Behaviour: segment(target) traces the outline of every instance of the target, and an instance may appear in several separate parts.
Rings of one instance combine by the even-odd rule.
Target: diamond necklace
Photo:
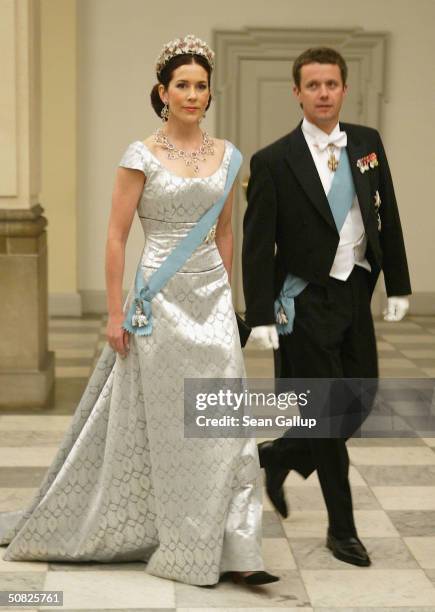
[[[202,143],[199,148],[191,152],[176,148],[174,144],[169,141],[167,137],[161,129],[158,129],[154,135],[154,141],[168,151],[168,159],[183,159],[187,167],[193,166],[193,169],[196,174],[199,172],[199,162],[206,162],[206,156],[213,156],[215,152],[214,147],[214,142],[204,130],[202,133]]]

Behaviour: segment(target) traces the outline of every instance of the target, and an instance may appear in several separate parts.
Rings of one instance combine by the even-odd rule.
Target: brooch
[[[360,170],[361,174],[369,170],[369,168],[373,168],[379,165],[378,162],[377,158],[376,153],[373,152],[368,155],[361,158],[357,160],[357,166]]]
[[[216,229],[217,225],[215,223],[210,229],[207,234],[203,241],[206,244],[210,244],[215,240],[216,234]]]
[[[375,210],[377,214],[378,227],[378,231],[382,230],[381,229],[381,220],[379,212],[379,210],[381,203],[381,198],[379,193],[377,189],[374,196],[374,204]]]

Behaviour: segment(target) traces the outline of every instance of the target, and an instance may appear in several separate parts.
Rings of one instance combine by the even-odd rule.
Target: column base
[[[55,353],[48,350],[45,364],[42,370],[21,370],[15,369],[12,371],[0,370],[0,410],[14,410],[20,408],[31,408],[40,409],[46,407],[53,394],[54,389],[55,371]]]

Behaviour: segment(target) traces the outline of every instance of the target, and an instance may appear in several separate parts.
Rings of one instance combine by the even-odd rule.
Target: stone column
[[[0,259],[1,314],[0,319],[0,408],[43,407],[51,394],[54,381],[54,353],[48,351],[47,273],[46,220],[37,198],[40,190],[39,87],[39,0],[2,0],[0,4],[0,80],[2,84],[0,91]]]

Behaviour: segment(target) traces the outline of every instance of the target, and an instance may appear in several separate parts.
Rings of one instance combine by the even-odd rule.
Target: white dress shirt
[[[340,238],[336,254],[329,275],[340,280],[347,280],[353,269],[354,265],[358,265],[370,271],[371,267],[366,257],[366,251],[367,241],[357,196],[356,195],[339,234]],[[330,154],[328,148],[321,151],[317,143],[325,141],[325,137],[333,138],[340,134],[340,128],[338,123],[329,136],[319,128],[304,118],[302,124],[302,130],[306,141],[311,153],[326,195],[328,194],[335,173],[327,167]],[[340,157],[340,146],[334,146],[334,155],[338,161]]]

